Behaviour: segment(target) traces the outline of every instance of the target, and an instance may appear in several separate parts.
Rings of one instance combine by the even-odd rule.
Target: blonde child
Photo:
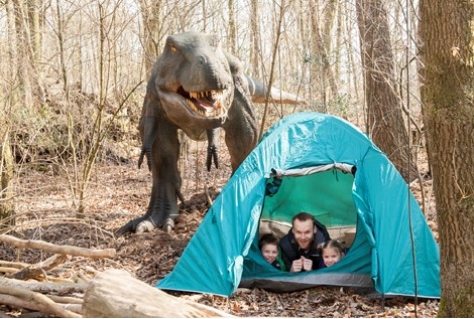
[[[333,265],[341,260],[341,259],[345,254],[346,249],[345,248],[341,243],[335,240],[329,240],[322,245],[321,250],[321,255],[324,266],[328,267]]]
[[[259,241],[259,248],[264,258],[274,267],[279,270],[285,271],[285,266],[281,259],[280,255],[279,246],[279,242],[278,238],[273,235],[269,233],[262,236]]]

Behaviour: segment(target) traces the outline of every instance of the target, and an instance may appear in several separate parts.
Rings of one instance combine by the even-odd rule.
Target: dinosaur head
[[[168,37],[164,50],[154,67],[155,79],[155,87],[167,117],[176,125],[181,128],[192,137],[204,130],[222,126],[226,118],[233,96],[234,89],[232,76],[227,58],[220,46],[218,38],[215,36],[193,32],[187,32]]]

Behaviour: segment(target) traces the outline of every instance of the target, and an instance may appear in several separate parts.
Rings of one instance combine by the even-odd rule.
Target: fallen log
[[[82,306],[82,313],[84,317],[127,317],[131,318],[142,317],[168,318],[185,317],[234,317],[220,310],[190,301],[184,300],[170,295],[139,280],[132,277],[131,274],[123,270],[111,269],[100,274],[89,282],[84,297],[84,302]]]
[[[43,293],[53,293],[63,295],[69,295],[75,293],[83,293],[87,287],[87,284],[69,283],[55,283],[33,282],[26,282],[21,280],[11,279],[0,277],[0,287],[17,287],[25,289],[32,291]]]

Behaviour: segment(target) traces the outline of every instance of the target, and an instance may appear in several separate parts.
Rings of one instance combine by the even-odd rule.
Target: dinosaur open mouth
[[[182,86],[178,89],[178,93],[185,98],[186,103],[192,111],[196,113],[206,117],[217,116],[221,115],[224,96],[224,91],[222,90],[199,91],[193,92],[187,92]]]

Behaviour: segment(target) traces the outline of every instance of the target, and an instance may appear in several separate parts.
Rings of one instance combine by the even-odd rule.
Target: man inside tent
[[[331,239],[330,236],[325,226],[316,220],[311,214],[304,212],[300,212],[293,217],[292,222],[292,227],[286,235],[280,240],[281,255],[286,268],[293,272],[309,271],[322,267],[322,263],[318,246]]]

